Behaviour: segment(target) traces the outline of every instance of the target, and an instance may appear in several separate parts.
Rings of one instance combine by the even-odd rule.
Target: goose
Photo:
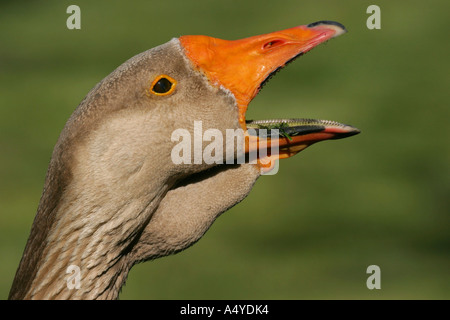
[[[10,291],[9,299],[117,299],[130,270],[135,264],[176,253],[189,247],[201,238],[219,215],[244,199],[260,175],[273,170],[275,161],[292,156],[315,142],[346,137],[359,133],[357,128],[330,121],[295,119],[283,119],[268,121],[248,121],[245,117],[247,106],[271,76],[287,64],[318,45],[347,31],[342,24],[332,21],[320,21],[279,31],[238,40],[226,40],[200,35],[182,36],[132,57],[99,82],[87,95],[71,115],[61,133],[53,150],[36,216]],[[174,147],[179,140],[174,140],[172,133],[181,128],[195,137],[195,122],[201,122],[203,129],[212,128],[224,134],[228,129],[243,130],[245,143],[244,154],[264,149],[263,140],[277,146],[279,152],[257,157],[256,161],[208,163],[204,160],[178,163],[173,162]],[[78,287],[69,286],[70,266],[78,267]],[[264,129],[280,129],[278,137],[264,135]],[[200,150],[207,148],[207,141],[201,141]],[[232,154],[238,159],[235,147]]]

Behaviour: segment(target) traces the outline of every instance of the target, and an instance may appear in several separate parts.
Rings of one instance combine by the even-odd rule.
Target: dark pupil
[[[157,81],[157,82],[153,87],[153,91],[157,93],[164,93],[168,92],[171,88],[172,87],[172,83],[166,78],[161,78],[161,79]]]

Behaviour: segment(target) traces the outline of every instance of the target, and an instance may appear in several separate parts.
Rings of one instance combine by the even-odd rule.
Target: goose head
[[[183,36],[135,56],[121,65],[93,88],[68,120],[55,146],[47,174],[43,193],[27,244],[10,293],[10,299],[113,299],[117,297],[129,271],[134,264],[178,252],[198,241],[219,215],[245,198],[260,175],[271,168],[272,160],[289,157],[315,142],[343,137],[358,133],[358,129],[332,122],[305,120],[278,120],[289,130],[291,137],[268,138],[256,133],[250,133],[251,129],[262,129],[265,122],[248,122],[245,117],[248,104],[272,75],[289,62],[318,45],[345,32],[345,28],[337,22],[322,21],[317,23],[235,41],[227,41],[205,36]],[[196,158],[196,149],[203,155],[213,138],[205,139],[205,132],[208,128],[227,137],[227,130],[242,133],[244,147],[233,146],[231,153],[214,154],[216,162]],[[253,150],[259,150],[263,140],[279,147],[280,153],[265,155],[270,161],[264,163],[260,157],[253,163],[226,163],[230,156],[235,160]],[[80,286],[74,289],[68,286],[68,266],[76,266],[80,272]],[[187,147],[174,151],[182,136]],[[181,153],[185,162],[174,161],[174,155]],[[221,142],[224,152],[230,139],[224,138]]]

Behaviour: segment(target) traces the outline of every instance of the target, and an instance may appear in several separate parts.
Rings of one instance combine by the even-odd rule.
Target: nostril
[[[280,45],[284,43],[284,41],[282,40],[276,39],[265,43],[262,48],[263,48],[263,50],[271,49],[272,48]]]

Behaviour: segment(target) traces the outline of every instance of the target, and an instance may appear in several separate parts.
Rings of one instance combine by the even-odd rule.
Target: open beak
[[[202,71],[215,86],[222,86],[231,91],[235,97],[239,111],[239,122],[244,130],[253,129],[264,129],[259,122],[246,122],[246,112],[249,103],[257,94],[265,83],[278,71],[288,63],[320,44],[325,42],[346,32],[345,28],[342,24],[332,21],[321,21],[267,34],[231,41],[204,36],[183,36],[179,38],[187,56],[198,69]],[[246,152],[258,147],[262,139],[272,145],[277,144],[280,149],[280,153],[272,158],[287,158],[302,150],[313,143],[324,140],[342,138],[359,133],[359,129],[334,122],[318,120],[309,120],[308,124],[295,125],[296,120],[303,119],[290,119],[286,120],[265,120],[271,122],[271,127],[282,126],[285,131],[288,127],[292,134],[288,137],[280,135],[278,139],[264,137],[258,134],[247,134]],[[314,127],[313,132],[306,129]]]

